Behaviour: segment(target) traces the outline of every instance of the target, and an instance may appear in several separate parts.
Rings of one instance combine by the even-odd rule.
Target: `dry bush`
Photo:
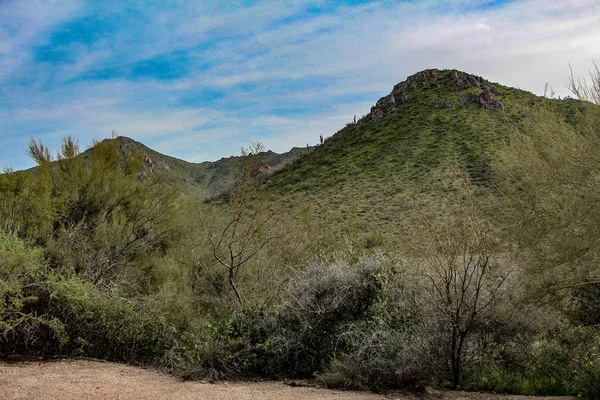
[[[474,204],[474,199],[467,194],[465,202],[436,219],[423,218],[419,225],[405,227],[405,243],[412,252],[412,259],[416,267],[422,295],[421,301],[426,318],[431,317],[440,322],[439,328],[444,336],[443,344],[451,375],[452,386],[457,387],[460,383],[463,358],[470,339],[474,331],[492,319],[504,293],[506,280],[511,271],[501,264],[501,255],[505,250],[501,248],[497,233],[492,225],[480,212]]]

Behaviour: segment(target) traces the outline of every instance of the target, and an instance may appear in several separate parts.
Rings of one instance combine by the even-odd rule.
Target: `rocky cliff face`
[[[428,69],[409,76],[406,80],[395,85],[389,95],[383,97],[371,108],[369,116],[371,120],[377,120],[381,118],[388,112],[392,110],[398,105],[408,102],[411,98],[411,93],[420,88],[431,89],[429,88],[441,89],[442,85],[446,85],[451,84],[456,92],[479,89],[484,91],[472,94],[458,102],[457,106],[464,106],[471,102],[480,105],[483,110],[487,112],[492,111],[504,112],[504,107],[502,103],[494,97],[496,90],[495,85],[480,77],[455,70],[447,71],[443,71],[435,69]],[[434,98],[430,101],[430,105],[436,107],[451,108],[455,105],[447,100]]]

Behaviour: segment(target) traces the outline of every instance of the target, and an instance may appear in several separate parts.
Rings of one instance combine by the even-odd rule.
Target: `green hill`
[[[143,169],[140,174],[140,179],[156,173],[164,174],[168,182],[173,185],[177,185],[185,194],[193,196],[203,200],[219,196],[227,192],[236,179],[240,176],[240,164],[241,156],[233,156],[213,162],[192,163],[162,154],[132,139],[125,137],[119,137],[111,140],[119,140],[122,153],[136,151],[140,152],[143,158]],[[293,148],[288,152],[280,154],[271,151],[267,151],[259,154],[256,172],[258,177],[266,177],[279,170],[289,163],[310,152],[314,148]]]
[[[391,93],[380,99],[368,114],[355,123],[350,123],[316,149],[269,178],[264,184],[288,204],[312,204],[319,219],[335,225],[354,226],[356,230],[395,233],[397,222],[415,210],[431,209],[438,210],[453,202],[465,181],[473,184],[484,197],[495,194],[491,163],[495,152],[505,144],[510,131],[516,129],[538,109],[544,106],[552,110],[556,118],[576,123],[578,114],[595,106],[573,99],[553,100],[537,96],[531,93],[490,82],[480,77],[453,70],[425,70],[409,77],[404,81],[395,85]]]
[[[537,96],[531,93],[490,82],[481,77],[454,70],[431,70],[422,71],[395,85],[390,93],[378,100],[369,113],[356,122],[352,122],[317,147],[297,148],[281,155],[270,151],[259,154],[256,173],[274,204],[290,207],[309,205],[316,219],[338,229],[389,235],[398,234],[398,222],[409,217],[415,210],[437,213],[455,201],[466,181],[476,188],[483,201],[494,201],[494,179],[491,165],[496,151],[505,145],[511,131],[518,129],[541,108],[549,109],[557,119],[577,123],[579,112],[598,112],[599,107],[573,99],[556,100]],[[225,194],[241,173],[239,155],[212,162],[192,163],[162,154],[126,137],[118,137],[122,152],[139,151],[144,159],[140,178],[157,173],[164,174],[168,182],[179,187],[183,193],[204,200]]]

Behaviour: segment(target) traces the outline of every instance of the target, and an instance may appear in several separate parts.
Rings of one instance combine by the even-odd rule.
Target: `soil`
[[[50,400],[84,399],[93,400],[117,399],[122,400],[145,399],[158,399],[249,400],[318,400],[387,400],[391,399],[406,400],[424,399],[447,400],[462,399],[481,400],[528,399],[524,396],[515,396],[430,390],[427,394],[419,396],[395,394],[380,395],[366,392],[355,392],[323,389],[286,382],[265,381],[261,382],[219,382],[215,383],[195,382],[184,382],[172,376],[154,370],[113,363],[83,360],[60,359],[49,361],[45,360],[31,361],[0,360],[0,399],[21,400],[29,399]]]

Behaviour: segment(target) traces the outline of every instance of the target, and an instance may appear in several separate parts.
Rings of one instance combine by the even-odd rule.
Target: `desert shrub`
[[[270,353],[270,342],[266,337],[267,325],[277,317],[274,309],[264,306],[235,311],[230,309],[224,311],[222,317],[213,323],[206,323],[199,329],[186,332],[178,345],[179,375],[186,379],[236,379],[253,376],[269,376],[274,372],[272,366],[272,357]]]
[[[318,374],[317,379],[323,384],[329,387],[341,387],[355,389],[380,391],[397,388],[420,389],[428,382],[435,373],[429,360],[429,355],[435,352],[430,348],[430,342],[416,326],[409,326],[401,330],[392,328],[383,321],[378,321],[372,324],[366,324],[360,323],[347,326],[342,338],[346,344],[346,350],[335,358],[324,373]]]
[[[281,373],[304,376],[310,376],[316,371],[320,371],[331,362],[336,352],[342,351],[343,342],[338,339],[347,324],[370,319],[369,310],[377,298],[380,288],[377,276],[382,267],[377,257],[361,259],[356,265],[351,265],[345,261],[339,259],[330,263],[316,263],[308,267],[290,291],[288,302],[281,308],[276,320],[271,322],[271,333],[267,338],[270,344],[270,354],[279,366]]]
[[[56,318],[62,321],[68,339],[61,350],[65,354],[136,363],[151,363],[159,361],[166,351],[173,346],[173,338],[176,333],[166,321],[164,316],[159,313],[159,308],[149,299],[145,298],[138,300],[121,297],[117,292],[104,292],[97,289],[90,283],[74,278],[56,283],[56,297],[49,311]]]
[[[534,343],[533,353],[534,357],[533,371],[530,375],[554,378],[561,381],[565,390],[569,394],[577,395],[588,398],[600,398],[600,332],[597,327],[576,327],[568,326],[548,332],[540,343]]]
[[[47,268],[43,255],[43,249],[31,246],[13,234],[0,233],[0,352],[37,355],[52,354],[72,355],[133,362],[156,362],[171,345],[173,332],[153,302],[146,299],[139,301],[123,298],[113,291],[103,291],[77,278],[59,279]]]
[[[561,395],[568,394],[563,382],[555,377],[535,376],[526,376],[521,372],[503,369],[496,365],[490,364],[480,369],[477,374],[477,379],[476,383],[471,382],[465,387],[470,390],[492,391],[496,392],[526,395]]]
[[[187,378],[228,379],[254,375],[267,376],[312,376],[315,371],[321,371],[332,360],[343,344],[339,337],[348,323],[369,319],[369,309],[377,297],[379,290],[377,275],[380,266],[375,259],[364,259],[355,266],[340,260],[330,263],[315,263],[299,276],[289,293],[289,298],[282,304],[247,307],[242,310],[228,310],[212,324],[208,324],[193,336],[188,336],[181,344],[182,374]]]
[[[520,353],[518,362],[500,356],[500,352],[490,349],[477,364],[471,365],[463,383],[464,387],[471,390],[481,390],[530,395],[576,395],[587,398],[600,398],[600,367],[600,335],[597,328],[585,327],[571,327],[567,326],[549,330],[524,340],[517,335],[513,340],[522,342],[518,345]]]
[[[46,312],[44,304],[48,302],[53,294],[48,281],[47,273],[41,249],[29,245],[15,235],[10,233],[0,232],[0,353],[13,352],[24,354],[52,352],[59,348],[65,339],[63,323]]]
[[[419,291],[415,276],[406,264],[392,257],[380,258],[380,271],[375,275],[381,291],[369,310],[369,319],[346,324],[340,333],[338,349],[335,359],[328,365],[325,371],[317,376],[318,380],[326,386],[359,389],[368,389],[378,391],[399,388],[418,390],[428,383],[440,382],[448,368],[444,361],[442,328],[439,320],[433,313],[429,313],[422,301],[422,295]]]
[[[569,312],[569,316],[574,324],[580,324],[588,326],[596,326],[600,325],[600,284],[596,283],[587,284],[578,286],[576,290],[575,289],[570,297]]]

